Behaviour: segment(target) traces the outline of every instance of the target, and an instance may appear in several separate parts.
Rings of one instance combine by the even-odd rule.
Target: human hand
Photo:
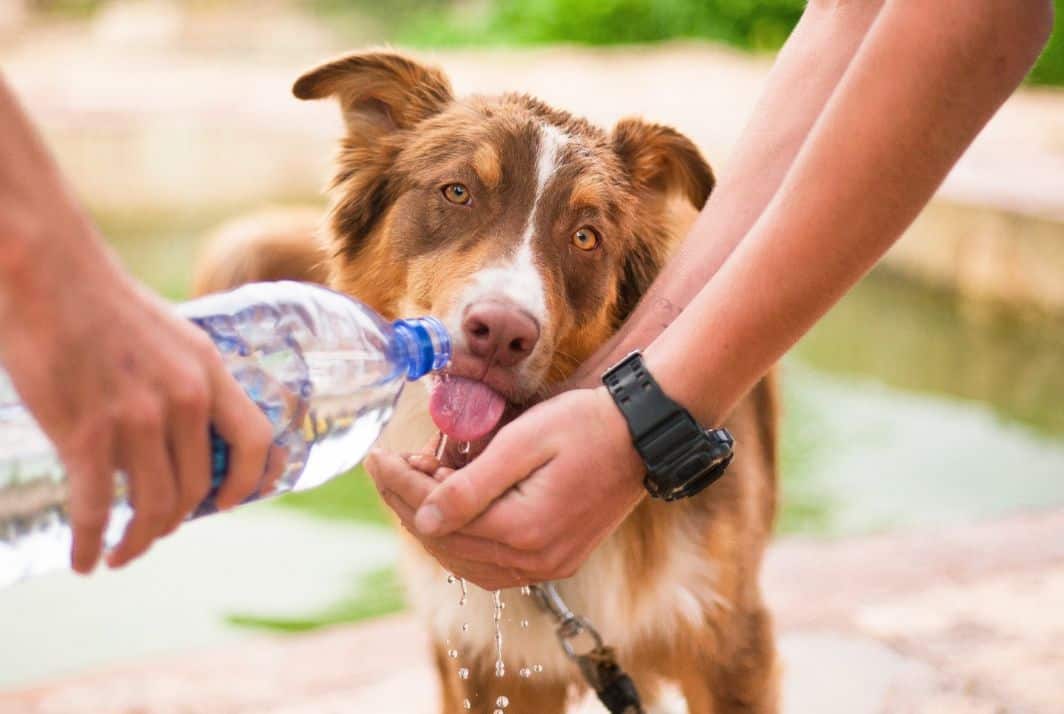
[[[62,218],[70,213],[57,211],[43,222],[51,230],[84,233],[84,240],[40,242],[41,251],[7,273],[0,289],[0,356],[19,394],[55,446],[69,474],[70,514],[73,531],[72,565],[77,572],[88,573],[96,566],[114,494],[114,474],[124,472],[134,515],[121,540],[106,558],[110,567],[119,567],[145,552],[155,539],[172,531],[207,494],[210,486],[209,423],[230,445],[230,471],[216,501],[221,509],[236,505],[258,488],[263,476],[272,437],[270,423],[227,372],[214,345],[197,327],[177,316],[171,307],[129,278],[100,246],[86,220]],[[70,251],[71,245],[86,246],[86,250]]]
[[[458,470],[440,469],[433,458],[422,455],[405,458],[377,450],[365,464],[382,496],[404,524],[448,570],[490,590],[570,577],[599,543],[614,530],[643,497],[643,464],[633,446],[625,421],[604,388],[569,391],[537,405],[500,430],[482,454],[468,466]]]

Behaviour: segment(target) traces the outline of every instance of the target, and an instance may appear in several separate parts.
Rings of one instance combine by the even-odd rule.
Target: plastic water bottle
[[[430,317],[388,323],[363,303],[321,287],[292,282],[250,284],[227,293],[204,297],[178,306],[179,312],[207,332],[222,354],[227,367],[272,423],[275,443],[287,452],[287,466],[270,495],[313,488],[345,472],[362,460],[390,418],[404,384],[448,364],[451,352],[450,338],[441,322]],[[68,524],[67,487],[64,469],[49,441],[20,402],[6,375],[0,370],[0,586],[68,565],[72,534]],[[132,515],[122,474],[116,474],[116,495],[105,537],[107,545],[116,545]],[[213,468],[211,493],[191,517],[214,513],[213,498],[224,479],[229,447],[211,430]]]

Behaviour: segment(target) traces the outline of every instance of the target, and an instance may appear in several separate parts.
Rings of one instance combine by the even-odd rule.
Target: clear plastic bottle
[[[275,443],[287,452],[287,465],[271,495],[316,487],[360,463],[391,416],[404,384],[445,366],[450,360],[450,338],[440,321],[430,317],[388,323],[362,303],[321,287],[291,282],[249,284],[227,293],[204,297],[179,306],[178,311],[207,332],[222,354],[227,367],[272,423]],[[6,375],[0,370],[0,587],[39,573],[67,566],[72,535],[68,523],[66,475],[50,443],[19,400]],[[108,545],[116,544],[131,516],[122,474],[116,474],[116,495],[105,539]],[[214,513],[213,497],[224,478],[228,457],[228,446],[212,430],[213,490],[192,517]]]

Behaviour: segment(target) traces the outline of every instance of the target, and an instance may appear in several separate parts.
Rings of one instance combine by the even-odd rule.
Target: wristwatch
[[[687,410],[666,395],[650,374],[639,351],[634,351],[603,374],[602,380],[625,419],[635,447],[647,468],[644,484],[651,497],[669,501],[690,497],[700,492],[720,478],[732,461],[734,441],[727,429],[721,428],[703,430]]]

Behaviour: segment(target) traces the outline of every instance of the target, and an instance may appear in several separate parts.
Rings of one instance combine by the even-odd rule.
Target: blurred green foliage
[[[1056,12],[1056,23],[1048,44],[1040,59],[1028,77],[1028,81],[1033,84],[1054,85],[1064,85],[1064,0],[1054,0]]]
[[[482,0],[478,3],[465,0],[292,0],[293,4],[325,16],[341,26],[355,27],[369,17],[387,35],[379,39],[426,47],[568,43],[595,45],[647,43],[679,38],[708,39],[759,52],[779,49],[801,15],[806,0]],[[1028,78],[1033,84],[1064,85],[1064,35],[1058,25],[1042,57]],[[87,16],[104,4],[107,0],[31,0],[31,9],[54,14]],[[1064,15],[1064,0],[1054,0],[1058,18]]]
[[[705,38],[757,50],[772,50],[781,45],[801,15],[805,0],[494,0],[478,12],[465,5],[454,5],[441,12],[425,14],[400,31],[400,39],[419,44],[445,45],[456,44],[518,44],[573,43],[595,45],[654,42],[674,38]]]
[[[317,488],[311,490],[287,494],[277,500],[277,505],[293,509],[315,516],[329,519],[384,524],[391,522],[372,482],[361,466]]]
[[[275,616],[240,613],[230,615],[225,619],[232,625],[290,633],[311,631],[322,627],[356,622],[401,611],[405,606],[402,590],[396,574],[393,568],[382,568],[371,572],[362,577],[352,592],[335,603],[319,611],[297,616]]]
[[[433,47],[570,43],[592,45],[647,43],[680,38],[708,39],[755,51],[774,51],[782,45],[802,14],[806,0],[491,0],[478,4],[432,0],[403,0],[391,15],[397,41],[413,45]],[[1064,32],[1058,26],[1028,81],[1035,84],[1064,85]],[[357,6],[371,5],[364,0],[314,0],[321,9],[327,7],[333,12]],[[1058,18],[1064,15],[1064,0],[1054,0]]]

